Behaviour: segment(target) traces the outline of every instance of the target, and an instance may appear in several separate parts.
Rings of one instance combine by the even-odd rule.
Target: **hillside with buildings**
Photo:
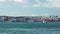
[[[21,16],[17,17],[11,16],[0,16],[0,22],[60,22],[60,17],[58,16]]]

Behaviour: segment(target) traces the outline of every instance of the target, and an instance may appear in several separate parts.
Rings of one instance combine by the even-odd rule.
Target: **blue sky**
[[[60,0],[0,0],[0,15],[4,15],[13,16],[34,16],[41,15],[39,16],[44,15],[59,15],[60,17],[59,13],[60,15]]]

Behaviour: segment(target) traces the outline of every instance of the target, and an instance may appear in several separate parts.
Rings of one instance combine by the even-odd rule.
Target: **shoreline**
[[[18,17],[17,15],[17,17],[9,16],[0,16],[0,22],[44,22],[42,23],[47,22],[60,22],[60,17],[58,16],[22,16]]]

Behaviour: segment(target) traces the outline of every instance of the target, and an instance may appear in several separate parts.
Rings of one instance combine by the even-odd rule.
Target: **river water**
[[[19,22],[0,22],[0,34],[60,34],[60,22],[56,22],[46,23],[36,22],[38,23],[31,23]]]

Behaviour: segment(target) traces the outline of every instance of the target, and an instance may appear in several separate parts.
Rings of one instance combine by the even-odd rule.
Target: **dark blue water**
[[[25,22],[27,23],[23,22],[0,22],[0,34],[60,34],[60,22],[57,22],[45,23],[38,22],[34,23],[28,22],[30,23]]]

